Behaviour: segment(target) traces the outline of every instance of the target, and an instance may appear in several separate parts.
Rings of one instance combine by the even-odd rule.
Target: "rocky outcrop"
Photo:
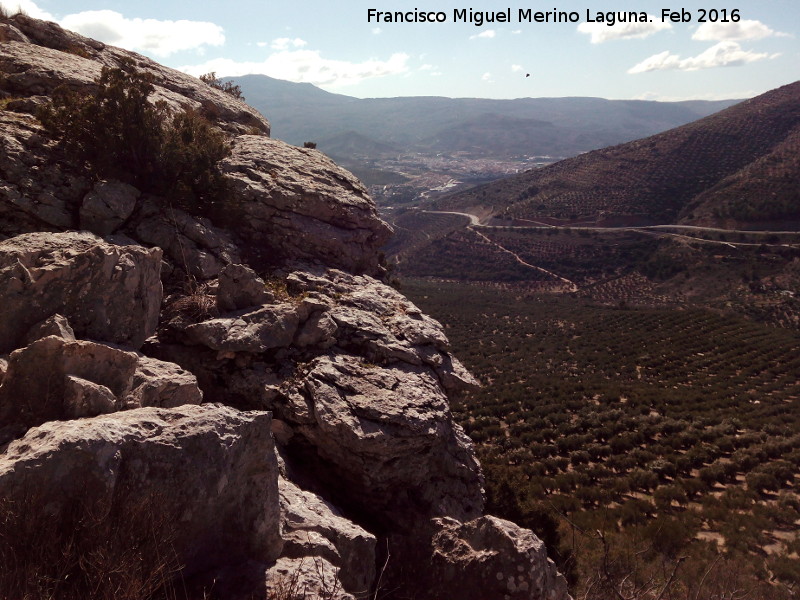
[[[451,519],[438,519],[434,522],[437,530],[432,538],[430,550],[431,559],[424,577],[428,591],[426,598],[456,597],[465,600],[483,600],[487,598],[503,598],[507,600],[528,600],[532,598],[552,600],[568,599],[567,582],[548,558],[544,545],[531,531],[520,527],[511,522],[490,516],[486,516],[463,524]]]
[[[382,367],[365,363],[363,358],[349,354],[329,354],[313,361],[297,389],[288,395],[287,407],[277,409],[277,414],[294,425],[294,433],[306,443],[310,443],[321,460],[318,477],[327,479],[323,473],[335,474],[339,499],[357,507],[359,511],[397,527],[411,528],[421,515],[447,515],[467,520],[482,513],[483,503],[480,471],[469,440],[453,421],[445,395],[433,373],[428,369],[401,364]]]
[[[196,78],[161,65],[143,56],[95,41],[75,33],[64,30],[54,23],[47,23],[22,15],[17,15],[8,23],[19,33],[0,47],[0,68],[4,73],[3,90],[17,97],[50,95],[57,86],[66,85],[77,92],[92,88],[103,66],[116,67],[132,62],[138,70],[148,73],[153,77],[156,91],[153,101],[162,100],[176,108],[191,108],[213,114],[230,133],[245,133],[253,131],[269,135],[269,122],[259,113],[241,100],[208,85]],[[31,45],[36,45],[36,52],[31,52]]]
[[[57,313],[65,316],[78,336],[139,348],[147,337],[154,333],[158,322],[162,291],[159,275],[162,254],[159,248],[149,249],[135,245],[122,246],[110,244],[89,233],[69,232],[56,234],[38,233],[25,234],[0,242],[0,304],[3,308],[3,317],[0,321],[0,352],[7,352],[19,347],[24,337],[33,326]]]
[[[483,509],[482,480],[472,445],[450,413],[447,395],[477,384],[449,351],[449,344],[440,326],[394,289],[369,276],[355,276],[339,270],[295,271],[286,278],[289,296],[280,302],[253,307],[191,325],[178,334],[186,344],[198,344],[214,353],[189,353],[184,345],[161,345],[151,351],[198,374],[207,395],[235,405],[270,410],[288,427],[286,445],[318,479],[329,480],[337,499],[378,521],[388,520],[393,527],[411,527],[419,517],[449,516],[466,520],[479,516]],[[297,365],[289,372],[286,364]]]
[[[276,257],[289,256],[300,260],[321,262],[326,265],[357,272],[377,273],[379,269],[377,254],[378,248],[387,240],[392,230],[379,218],[365,187],[353,175],[339,167],[323,154],[315,150],[293,147],[283,142],[256,136],[239,136],[234,142],[231,156],[223,160],[221,167],[236,194],[236,209],[243,217],[231,225],[252,249],[259,249],[254,258],[268,262]]]
[[[75,209],[90,188],[89,180],[78,172],[64,167],[64,157],[53,141],[43,136],[41,126],[35,118],[29,115],[0,110],[0,234],[13,235],[26,232],[73,229],[78,227]],[[6,44],[0,46],[1,54]]]
[[[81,229],[88,230],[101,236],[106,236],[112,233],[122,225],[131,215],[136,207],[139,191],[132,186],[118,181],[101,181],[94,185],[92,191],[85,196],[80,209],[80,223]]]
[[[400,596],[483,598],[566,599],[563,586],[533,534],[504,521],[483,516],[482,475],[472,444],[450,414],[449,400],[478,384],[453,355],[442,327],[383,281],[377,249],[390,233],[360,182],[320,153],[268,139],[269,122],[238,100],[193,78],[138,56],[21,15],[2,22],[0,97],[16,96],[0,114],[0,499],[47,508],[40,523],[69,522],[78,513],[109,515],[128,528],[167,532],[158,544],[179,557],[187,590],[222,600],[250,600],[290,594],[345,599],[371,597],[388,580]],[[228,185],[224,200],[193,207],[146,193],[119,181],[90,181],[30,115],[61,84],[78,91],[91,90],[102,67],[126,64],[153,74],[156,90],[151,98],[175,109],[198,108],[227,133],[233,151],[219,166]],[[92,541],[92,527],[80,529]]]
[[[29,511],[46,510],[52,515],[68,510],[70,499],[81,498],[109,511],[112,507],[122,515],[134,513],[143,502],[171,517],[163,525],[172,529],[171,544],[188,574],[253,558],[268,564],[280,555],[282,548],[277,480],[278,470],[270,431],[270,416],[266,413],[243,413],[217,404],[163,409],[147,408],[75,421],[47,423],[29,431],[26,436],[11,443],[0,457],[0,489],[5,499],[21,501],[33,497],[36,501]]]
[[[174,364],[147,357],[109,345],[89,341],[70,339],[68,331],[65,338],[58,335],[47,335],[10,354],[5,374],[0,385],[0,427],[12,432],[21,431],[48,421],[82,418],[145,406],[173,407],[185,404],[200,404],[203,398],[194,375]]]
[[[280,478],[279,485],[284,543],[283,558],[291,560],[312,563],[319,557],[336,570],[335,575],[343,590],[362,598],[372,587],[375,579],[375,536],[347,519],[331,504],[312,492],[302,490],[288,479]]]

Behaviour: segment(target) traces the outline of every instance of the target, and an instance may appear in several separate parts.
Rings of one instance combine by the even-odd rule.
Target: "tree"
[[[215,165],[231,152],[223,133],[195,111],[189,110],[171,114],[163,102],[151,103],[148,99],[154,90],[153,76],[137,71],[129,60],[120,68],[103,67],[95,91],[79,94],[62,85],[54,91],[51,103],[40,109],[38,116],[47,131],[59,140],[68,153],[94,177],[119,179],[154,194],[167,195],[189,210],[197,210],[223,197],[225,192],[224,179]]]

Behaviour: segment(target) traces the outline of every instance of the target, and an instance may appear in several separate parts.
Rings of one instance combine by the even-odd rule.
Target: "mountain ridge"
[[[433,204],[440,209],[467,208],[471,206],[492,206],[493,214],[520,219],[567,223],[573,221],[598,223],[631,218],[642,224],[679,222],[683,224],[746,225],[751,222],[780,218],[797,218],[800,207],[796,183],[800,181],[800,166],[795,158],[800,127],[800,82],[795,82],[685,125],[638,140],[594,151],[547,166],[439,199]],[[774,193],[782,208],[777,212],[766,203],[758,214],[746,216],[744,208],[733,206],[736,189],[747,189],[753,198],[772,197],[772,178],[760,177],[758,186],[744,181],[754,169],[779,169],[788,182]],[[723,188],[727,190],[727,199],[722,196]]]
[[[588,97],[496,99],[425,96],[361,99],[325,91],[310,84],[288,82],[261,75],[247,75],[230,79],[239,85],[251,105],[272,117],[275,136],[294,144],[328,138],[351,130],[372,140],[404,145],[408,151],[455,152],[446,144],[424,143],[438,133],[489,114],[506,117],[550,122],[570,140],[550,147],[549,155],[568,156],[600,147],[641,137],[708,115],[740,100],[664,102],[637,100],[612,100]],[[486,139],[480,150],[484,156],[493,155],[505,156],[538,153],[519,143],[509,146],[504,139],[493,145]],[[585,141],[574,142],[582,134],[591,134]],[[334,149],[319,145],[322,151],[336,153]],[[516,131],[512,125],[507,131]]]

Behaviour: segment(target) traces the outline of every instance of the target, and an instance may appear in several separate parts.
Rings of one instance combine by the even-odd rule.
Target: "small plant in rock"
[[[242,93],[240,86],[236,85],[229,81],[223,81],[218,79],[215,72],[210,72],[200,76],[200,80],[214,88],[222,91],[238,99],[243,100],[245,99]]]

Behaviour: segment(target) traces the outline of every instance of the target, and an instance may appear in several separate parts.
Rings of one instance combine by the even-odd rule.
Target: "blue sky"
[[[198,75],[212,70],[225,77],[257,72],[292,81],[306,81],[333,92],[362,97],[411,96],[428,95],[499,98],[581,96],[667,100],[740,98],[752,96],[800,79],[800,1],[780,0],[726,4],[707,0],[702,3],[687,0],[680,6],[649,0],[566,1],[549,3],[508,0],[474,4],[429,0],[407,2],[304,0],[297,1],[239,0],[198,2],[191,0],[0,0],[9,9],[19,5],[33,16],[52,19],[80,33],[145,54],[169,66]],[[445,23],[411,23],[367,22],[369,8],[384,12],[444,12]],[[577,12],[578,22],[554,23],[519,22],[519,10],[543,11]],[[454,9],[502,13],[510,8],[511,22],[484,23],[454,22]],[[652,19],[644,23],[600,23],[597,14],[644,10]],[[688,12],[691,22],[662,21],[663,9]],[[700,23],[701,9],[726,9],[715,22]]]

